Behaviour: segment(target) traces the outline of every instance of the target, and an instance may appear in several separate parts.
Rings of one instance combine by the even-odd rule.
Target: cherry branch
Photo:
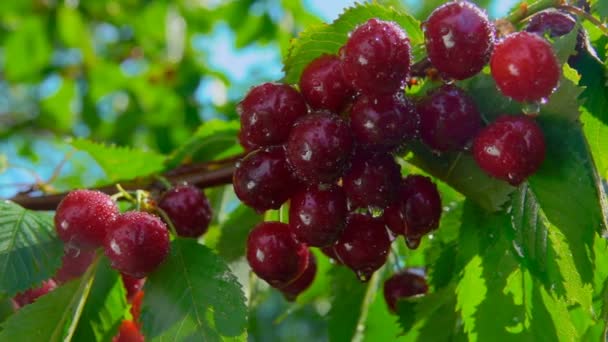
[[[185,182],[201,188],[208,188],[232,183],[232,175],[235,168],[235,162],[242,156],[236,156],[231,158],[220,161],[188,164],[169,171],[159,176],[167,180],[172,184],[177,184]],[[57,206],[67,193],[61,193],[38,196],[34,197],[27,194],[20,194],[10,199],[10,200],[30,210],[55,210]],[[141,189],[153,192],[161,192],[165,187],[158,179],[158,177],[147,177],[147,178],[128,181],[120,183],[123,188],[128,191],[140,190]],[[112,194],[116,193],[116,184],[100,187],[94,189],[108,194]]]

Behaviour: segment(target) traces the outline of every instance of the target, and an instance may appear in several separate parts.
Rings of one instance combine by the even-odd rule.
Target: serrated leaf
[[[165,157],[152,151],[147,151],[132,149],[128,147],[121,147],[113,145],[107,145],[98,143],[83,139],[78,139],[70,143],[77,150],[86,152],[96,161],[103,170],[108,178],[108,182],[115,182],[123,180],[130,180],[139,177],[147,176],[162,171],[164,168]]]
[[[25,306],[4,322],[0,324],[0,341],[40,341],[57,342],[71,339],[73,333],[74,323],[78,321],[84,305],[87,300],[93,281],[96,267],[92,266],[81,279],[72,281],[39,298],[33,303]]]
[[[173,168],[185,162],[198,161],[207,161],[235,155],[242,152],[242,147],[238,144],[237,135],[240,125],[238,121],[232,121],[210,120],[201,125],[188,141],[183,144],[169,156],[166,163],[168,168]]]
[[[456,290],[457,302],[456,310],[460,310],[464,325],[464,329],[470,340],[475,340],[477,337],[476,331],[475,315],[478,305],[486,298],[487,289],[483,275],[482,261],[480,256],[474,256],[469,262],[464,269]]]
[[[242,336],[247,323],[245,299],[241,286],[226,264],[209,249],[193,240],[178,238],[172,242],[170,255],[161,267],[149,276],[144,289],[145,293],[141,317],[144,333],[149,341],[174,340],[205,341],[219,341],[225,338],[236,338]]]
[[[239,205],[228,217],[226,221],[221,224],[219,241],[217,246],[218,254],[227,261],[230,262],[244,256],[245,252],[246,241],[249,233],[254,226],[262,220],[262,215],[258,214],[252,209],[240,203]]]
[[[510,193],[514,191],[513,187],[504,182],[491,178],[487,175],[479,168],[471,155],[459,152],[453,153],[444,153],[439,156],[420,144],[412,145],[414,154],[408,161],[437,178],[445,182],[461,193],[474,201],[485,209],[492,212],[500,210],[508,202]]]
[[[100,261],[90,293],[89,298],[85,305],[78,325],[75,332],[74,337],[74,341],[110,341],[116,334],[127,309],[126,292],[122,283],[119,273],[111,268],[107,259],[103,257]]]
[[[345,267],[336,267],[331,271],[332,283],[331,289],[332,295],[331,304],[331,308],[328,314],[329,334],[329,340],[333,342],[350,342],[355,335],[360,318],[363,313],[363,306],[369,283],[361,283],[355,275],[353,271]]]
[[[423,37],[419,22],[414,18],[392,7],[372,2],[372,3],[357,4],[353,7],[346,9],[344,13],[330,25],[323,24],[310,27],[301,33],[299,37],[293,41],[288,55],[284,62],[285,82],[294,84],[298,82],[302,71],[312,60],[323,54],[337,54],[338,50],[346,42],[349,33],[359,25],[372,18],[378,18],[384,20],[396,22],[408,33],[412,47],[423,43]]]
[[[0,254],[0,295],[11,296],[19,292],[40,284],[44,280],[52,277],[60,265],[63,252],[63,244],[56,236],[52,216],[48,213],[35,212],[27,210],[14,203],[4,200],[0,205]]]

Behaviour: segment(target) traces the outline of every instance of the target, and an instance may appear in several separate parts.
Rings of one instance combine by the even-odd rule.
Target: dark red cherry
[[[208,200],[204,193],[194,186],[186,185],[181,185],[175,187],[164,193],[159,202],[158,205],[170,218],[179,236],[186,237],[198,237],[206,232],[212,217],[212,211]]]
[[[60,203],[57,208],[54,220],[56,230],[60,239],[76,248],[95,248],[101,246],[104,240],[108,228],[116,218],[119,213],[118,207],[111,197],[99,191],[85,190],[75,190],[67,194]]]
[[[287,158],[297,176],[311,183],[332,183],[342,175],[350,159],[353,146],[353,140],[349,126],[346,122],[336,115],[325,112],[318,112],[301,118],[293,128],[287,144]]]
[[[314,60],[304,69],[300,79],[299,86],[303,96],[311,107],[315,109],[324,109],[336,113],[340,113],[353,94],[353,89],[344,78],[342,70],[342,63],[338,57],[333,55],[322,55]]]
[[[474,157],[480,168],[493,177],[504,180],[515,186],[519,185],[529,176],[536,172],[541,165],[545,157],[545,140],[541,129],[532,118],[522,115],[514,116],[504,115],[482,130],[474,141],[473,150]]]
[[[570,15],[554,9],[549,9],[537,13],[531,17],[525,29],[528,32],[535,33],[542,36],[547,33],[552,37],[557,37],[565,35],[572,31],[576,24],[576,20]]]
[[[342,263],[355,271],[361,281],[367,281],[376,270],[383,266],[387,259],[390,247],[390,240],[382,219],[380,218],[374,218],[366,214],[353,213],[348,216],[345,230],[334,247],[335,254]]]
[[[410,41],[405,31],[395,23],[376,19],[370,20],[356,28],[351,34],[346,44],[342,50],[343,69],[346,80],[350,82],[354,88],[366,94],[381,93],[394,93],[401,87],[409,76],[411,65],[411,53]]]
[[[283,146],[276,146],[254,151],[250,153],[242,160],[238,163],[233,176],[233,184],[234,190],[237,196],[242,202],[260,212],[272,209],[277,209],[281,207],[297,189],[297,182],[288,166],[286,159],[285,150]]]
[[[280,288],[280,290],[288,301],[295,301],[298,295],[299,295],[311,286],[315,278],[317,270],[316,258],[311,252],[308,264],[303,273],[296,279],[286,286]]]
[[[466,94],[464,90],[452,85],[445,85],[428,93],[418,104],[417,107],[421,122],[420,127],[420,135],[424,143],[434,150],[440,152],[463,150],[468,143],[473,139],[482,126],[481,116],[472,98]]]
[[[351,127],[356,140],[361,144],[376,150],[389,150],[414,138],[417,134],[419,120],[414,105],[401,94],[386,94],[384,95],[374,95],[370,96],[362,95],[356,99],[350,113]]]
[[[530,102],[546,100],[558,86],[560,75],[560,66],[551,46],[547,41],[535,34],[527,32],[517,32],[510,35],[496,45],[490,63],[492,75],[500,91],[506,96],[520,102]]]
[[[298,242],[287,224],[276,222],[262,222],[255,227],[250,233],[247,242],[247,259],[250,266],[254,273],[274,287],[286,286],[303,274],[309,262],[310,252],[304,244]]]
[[[398,300],[412,297],[414,296],[426,294],[428,291],[428,286],[425,277],[415,270],[407,269],[395,274],[385,281],[384,286],[384,297],[390,311],[394,313],[397,311],[397,304]]]
[[[62,258],[62,264],[60,268],[57,272],[54,278],[57,283],[62,284],[79,277],[83,275],[91,264],[95,256],[95,250],[80,249],[76,247],[66,244],[64,247],[64,254]]]
[[[375,153],[367,151],[358,151],[353,158],[350,169],[346,172],[343,178],[343,187],[349,202],[349,208],[385,208],[392,203],[396,199],[401,178],[400,167],[395,161],[393,156],[388,153]]]
[[[298,240],[310,246],[323,247],[334,244],[344,227],[347,213],[347,206],[346,197],[342,188],[335,185],[313,185],[300,191],[293,196],[290,203],[289,224]]]
[[[466,1],[451,1],[435,9],[423,25],[426,46],[428,57],[432,64],[444,78],[462,80],[470,77],[480,72],[488,61],[494,44],[495,36],[495,29],[485,13],[473,3]]]
[[[154,270],[165,260],[168,255],[169,249],[169,236],[167,228],[163,221],[156,216],[145,212],[128,212],[119,216],[111,228],[105,240],[104,247],[105,254],[110,261],[113,268],[123,273],[136,278],[142,278]]]
[[[436,186],[430,178],[418,175],[410,175],[402,180],[399,190],[398,200],[384,211],[384,218],[387,225],[395,235],[403,235],[410,241],[419,241],[421,237],[438,227],[442,211],[441,198]]]
[[[26,305],[35,302],[39,298],[54,290],[57,286],[56,282],[52,279],[48,279],[50,280],[43,281],[41,285],[35,288],[28,289],[25,292],[16,294],[13,299],[15,303],[18,307],[22,307]]]
[[[240,139],[243,146],[247,149],[253,146],[260,147],[282,144],[286,141],[290,130],[295,121],[300,117],[306,115],[307,111],[307,107],[304,99],[301,94],[287,84],[265,83],[252,88],[236,109],[240,115],[241,128]]]

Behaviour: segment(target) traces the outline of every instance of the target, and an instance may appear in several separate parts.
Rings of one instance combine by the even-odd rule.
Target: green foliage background
[[[292,305],[250,274],[242,259],[247,232],[263,217],[238,203],[230,185],[206,190],[216,213],[210,231],[199,244],[181,239],[173,240],[171,258],[148,281],[142,317],[144,331],[151,340],[349,341],[426,340],[598,341],[605,335],[608,312],[608,246],[606,239],[608,156],[608,100],[606,54],[608,40],[595,26],[584,23],[597,55],[582,54],[571,67],[565,64],[560,89],[542,109],[540,121],[548,140],[548,158],[539,172],[517,189],[483,175],[467,154],[446,154],[439,157],[419,145],[401,159],[403,174],[414,172],[433,175],[439,185],[445,207],[440,229],[412,252],[401,241],[394,246],[396,253],[368,284],[359,283],[348,269],[336,267],[315,250],[320,269],[313,285]],[[325,25],[298,0],[191,1],[100,0],[96,1],[0,1],[0,173],[0,194],[9,196],[34,184],[34,193],[54,193],[76,188],[104,185],[158,173],[191,161],[208,161],[238,154],[236,103],[251,85],[271,80],[264,64],[239,79],[211,63],[215,47],[209,38],[221,24],[234,36],[234,49],[278,49],[285,62],[285,80],[295,83],[304,65],[322,52],[335,53],[355,24],[374,16],[399,22],[418,46],[423,41],[419,24],[442,0],[425,1],[409,7],[397,0],[380,1],[350,9],[332,25]],[[88,273],[13,315],[7,299],[51,276],[59,266],[62,246],[54,236],[51,214],[28,211],[6,201],[0,205],[0,320],[0,341],[30,340],[32,336],[57,342],[68,336],[77,341],[110,340],[128,309],[118,276],[101,257]],[[428,296],[400,302],[399,317],[388,314],[381,292],[383,281],[401,267],[426,267],[432,291]],[[525,108],[500,96],[487,71],[458,85],[468,89],[488,122],[502,113],[519,113]],[[575,33],[552,41],[562,63],[575,50]],[[605,22],[608,12],[606,1],[591,1],[594,15]],[[414,97],[435,85],[429,82],[408,91]],[[201,91],[216,91],[215,101],[201,101]],[[475,1],[485,8],[492,1]],[[32,332],[22,326],[36,326]]]

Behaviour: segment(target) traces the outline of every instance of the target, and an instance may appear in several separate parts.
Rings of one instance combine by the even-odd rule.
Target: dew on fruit
[[[544,98],[539,102],[533,102],[525,103],[522,107],[522,112],[527,115],[536,115],[540,112],[541,104],[546,104],[547,100],[548,99]]]
[[[117,241],[113,240],[110,243],[110,247],[115,254],[120,255],[121,255],[122,252],[120,246],[115,242]]]
[[[311,215],[306,213],[300,213],[299,216],[300,219],[304,225],[308,225],[307,226],[311,224]]]
[[[358,60],[359,64],[363,65],[367,65],[368,61],[365,57],[361,56],[359,56]]]
[[[367,272],[359,270],[358,270],[355,272],[357,277],[361,282],[365,282],[369,281],[370,277],[371,276],[367,274]]]
[[[518,76],[520,75],[519,68],[513,64],[509,64],[508,67],[509,73],[514,76]]]
[[[449,32],[442,36],[442,39],[445,47],[448,49],[450,49],[454,47],[455,45],[453,34],[451,30]]]
[[[420,244],[421,241],[420,238],[406,238],[406,241],[405,241],[408,248],[414,250],[418,248]]]
[[[368,209],[369,213],[375,218],[381,217],[383,214],[383,209],[379,207],[373,206],[369,206]]]
[[[60,226],[63,230],[67,230],[69,227],[69,223],[65,220],[63,220],[60,225]]]
[[[262,262],[266,259],[265,258],[264,252],[258,249],[256,252],[256,259],[261,262]]]
[[[486,147],[485,152],[490,155],[495,157],[499,157],[500,155],[500,151],[496,146],[493,145]]]

